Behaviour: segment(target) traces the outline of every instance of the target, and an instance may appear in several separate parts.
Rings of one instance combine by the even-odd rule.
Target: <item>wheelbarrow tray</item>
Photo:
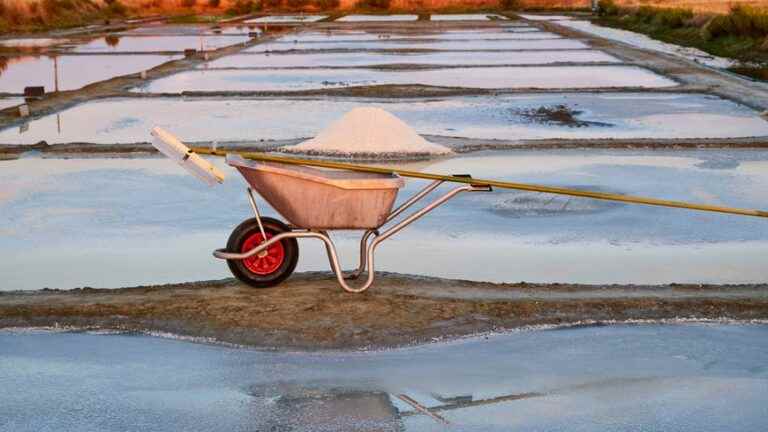
[[[384,225],[391,211],[399,189],[404,185],[403,179],[395,174],[383,174],[320,169],[302,166],[247,160],[237,155],[227,154],[226,162],[237,169],[251,186],[279,213],[297,228],[317,230],[358,229],[374,229]]]

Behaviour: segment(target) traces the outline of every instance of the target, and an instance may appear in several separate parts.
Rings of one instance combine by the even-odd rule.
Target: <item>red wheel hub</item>
[[[273,273],[279,269],[285,258],[285,253],[282,242],[276,242],[265,250],[248,258],[242,260],[247,269],[257,275],[268,275]],[[249,236],[243,244],[241,252],[246,252],[251,250],[262,244],[265,240],[260,231]],[[270,233],[266,233],[267,240],[274,236]]]

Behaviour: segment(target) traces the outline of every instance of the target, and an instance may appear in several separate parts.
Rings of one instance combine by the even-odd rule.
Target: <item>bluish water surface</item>
[[[466,51],[452,51],[420,53],[386,52],[351,52],[329,53],[277,54],[258,54],[254,53],[226,56],[199,66],[199,68],[254,68],[277,67],[300,67],[394,65],[430,65],[451,66],[459,64],[468,65],[527,65],[561,63],[592,63],[597,62],[620,63],[619,59],[597,50],[563,50],[559,51],[540,51],[518,52],[511,55],[502,53],[483,51],[476,52]]]
[[[570,431],[640,430],[645,431],[760,431],[768,427],[768,327],[756,325],[646,325],[598,327],[524,332],[460,342],[378,352],[309,354],[262,352],[139,336],[0,331],[0,431],[249,431],[285,430],[300,431],[506,431],[511,430]],[[452,424],[446,427],[423,415],[396,397],[402,393],[432,409]]]
[[[698,94],[676,94],[602,93],[598,94],[525,94],[489,97],[415,98],[404,99],[370,98],[310,98],[288,99],[262,98],[194,98],[176,97],[141,99],[113,98],[93,101],[16,126],[0,130],[0,144],[35,144],[43,140],[50,144],[77,142],[107,144],[148,142],[150,129],[159,125],[173,132],[186,142],[247,142],[257,145],[261,141],[310,138],[352,109],[363,106],[375,106],[392,113],[421,134],[475,139],[520,140],[546,139],[675,138],[716,138],[768,136],[768,123],[750,108],[713,96]],[[571,113],[573,122],[540,115],[541,110],[564,110]]]
[[[152,93],[181,93],[187,91],[213,92],[220,91],[294,91],[361,86],[386,85],[418,85],[444,87],[491,89],[524,88],[556,89],[587,88],[654,88],[675,87],[677,83],[652,71],[634,66],[614,65],[594,65],[590,66],[563,66],[529,67],[510,66],[413,70],[343,69],[298,69],[212,70],[208,71],[200,69],[182,72],[146,83],[134,91]]]
[[[763,219],[500,190],[461,195],[384,243],[377,251],[377,266],[383,270],[476,280],[548,282],[624,283],[712,282],[717,283],[766,282],[764,257],[768,251],[768,223]],[[211,251],[224,246],[232,228],[251,215],[245,195],[245,181],[219,161],[215,161],[229,176],[222,186],[207,188],[167,159],[24,159],[0,162],[0,271],[0,290],[78,287],[82,286],[115,287],[228,277],[227,265],[211,257]],[[573,151],[475,153],[452,158],[397,164],[407,169],[444,173],[469,173],[473,176],[750,208],[764,208],[768,198],[768,154],[764,151]],[[324,249],[317,241],[302,241],[298,270],[328,270]],[[357,232],[334,232],[345,266],[356,265]],[[398,199],[404,199],[425,184],[410,180]],[[265,213],[277,216],[270,208]]]

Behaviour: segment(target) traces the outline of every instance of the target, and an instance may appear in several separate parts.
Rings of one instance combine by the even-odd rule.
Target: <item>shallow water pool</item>
[[[75,43],[71,45],[70,50],[76,53],[105,53],[142,52],[146,53],[157,52],[182,52],[186,49],[207,50],[212,50],[224,47],[244,43],[251,39],[246,35],[204,35],[134,36],[109,35],[102,38],[95,39],[82,43]]]
[[[471,52],[467,51],[451,52],[404,53],[400,52],[365,52],[309,54],[246,54],[226,56],[199,66],[198,68],[223,68],[306,67],[391,65],[401,64],[420,65],[439,65],[443,66],[462,65],[470,66],[481,65],[529,65],[563,63],[620,63],[620,60],[601,51],[593,50],[564,50],[562,51],[533,51],[508,53],[500,52]]]
[[[322,20],[329,17],[326,15],[305,15],[275,15],[265,16],[253,19],[245,20],[244,23],[280,23],[303,22],[314,22]]]
[[[55,333],[35,331],[0,332],[0,380],[10,391],[0,392],[0,432],[81,430],[120,431],[146,427],[156,431],[242,431],[265,430],[319,431],[440,431],[458,429],[463,431],[546,430],[601,431],[607,429],[657,431],[756,431],[764,428],[768,402],[768,327],[760,325],[687,324],[594,327],[519,332],[458,342],[376,352],[294,353],[262,352],[124,334]],[[396,396],[403,394],[430,408],[453,424],[449,428],[419,413]]]
[[[6,69],[0,72],[0,92],[22,94],[25,86],[44,86],[47,92],[55,91],[55,75],[58,73],[58,90],[74,90],[89,84],[119,76],[138,72],[152,68],[169,61],[181,58],[181,56],[163,55],[102,55],[94,56],[72,55],[62,55],[57,57],[41,56],[22,56],[9,58]]]
[[[453,40],[385,39],[362,41],[345,41],[289,42],[267,42],[246,49],[242,52],[253,52],[257,53],[273,51],[308,50],[428,50],[487,50],[504,51],[586,49],[590,47],[586,43],[576,40],[544,36],[544,38],[531,37],[507,39],[473,40]],[[523,34],[539,36],[536,32]]]
[[[495,89],[516,88],[609,88],[631,87],[640,88],[660,88],[677,86],[677,82],[648,70],[634,66],[612,65],[590,66],[552,66],[516,67],[512,66],[410,70],[383,70],[356,68],[338,69],[306,69],[202,70],[186,71],[152,81],[132,91],[152,93],[179,93],[187,91],[208,92],[221,91],[294,91],[380,85],[419,85],[443,87]]]
[[[459,29],[443,30],[394,31],[382,29],[368,31],[360,30],[348,30],[306,31],[288,34],[276,40],[285,42],[318,42],[341,41],[376,41],[384,39],[429,39],[452,40],[477,40],[541,38],[559,38],[556,34],[542,31],[534,26],[525,28],[500,28],[463,30]]]
[[[469,21],[476,20],[484,21],[491,20],[506,20],[509,18],[496,14],[430,14],[430,21],[460,21],[469,20]]]
[[[275,42],[294,43],[320,43],[363,42],[396,42],[403,43],[407,40],[417,44],[421,40],[450,41],[478,41],[533,40],[562,39],[558,34],[531,29],[535,31],[486,31],[478,30],[464,31],[454,30],[442,32],[398,33],[385,32],[377,33],[360,31],[356,32],[343,31],[333,32],[310,32],[289,34],[279,38]]]
[[[163,23],[145,23],[139,27],[117,33],[120,36],[192,36],[222,34],[227,35],[246,35],[250,32],[261,32],[258,28],[254,26],[245,25],[241,23],[229,24],[179,24],[171,25]]]
[[[666,138],[719,138],[768,136],[768,124],[754,110],[714,96],[691,94],[672,94],[604,93],[600,94],[528,94],[488,97],[431,98],[427,99],[323,98],[276,99],[272,98],[157,98],[143,99],[121,98],[92,101],[32,121],[21,127],[16,126],[0,130],[0,144],[34,144],[44,140],[50,144],[79,142],[107,144],[148,142],[150,129],[155,126],[167,128],[188,142],[249,142],[311,138],[331,122],[357,106],[376,106],[391,112],[422,134],[478,139],[515,140],[549,139]],[[572,120],[542,114],[542,110],[552,113],[568,112]],[[300,122],[296,118],[296,112],[305,113]]]
[[[593,283],[745,283],[766,281],[764,257],[768,251],[768,224],[765,219],[733,216],[499,190],[492,193],[467,194],[452,201],[381,246],[376,259],[380,270],[474,280]],[[245,184],[237,173],[217,161],[229,176],[223,185],[209,189],[166,159],[24,159],[0,162],[0,258],[1,290],[52,288],[71,288],[80,286],[115,287],[213,279],[230,276],[226,264],[211,257],[211,251],[224,246],[231,230],[251,213],[244,192]],[[473,176],[750,208],[764,208],[768,198],[768,151],[551,151],[543,154],[531,151],[476,153],[459,157],[399,165],[409,169],[443,173],[469,173]],[[320,242],[302,241],[298,271],[329,269]],[[357,254],[357,233],[343,232],[334,234],[345,267],[353,267]],[[400,198],[404,199],[424,184],[410,180]]]
[[[383,15],[376,15],[355,14],[351,15],[347,15],[335,20],[338,22],[374,22],[397,21],[415,21],[418,19],[418,15],[405,14]]]

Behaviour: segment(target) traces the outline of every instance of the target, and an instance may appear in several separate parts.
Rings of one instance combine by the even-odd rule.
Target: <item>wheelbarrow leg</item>
[[[358,268],[351,272],[344,274],[344,280],[355,280],[366,270],[367,266],[367,262],[366,258],[369,239],[371,235],[378,235],[378,230],[366,230],[361,238],[360,242],[359,263]]]
[[[385,220],[383,225],[389,222],[404,212],[414,204],[422,199],[443,183],[443,180],[435,180],[413,195],[393,210]],[[357,269],[344,275],[344,279],[349,280],[355,280],[367,269],[367,256],[368,242],[372,234],[378,236],[380,231],[376,230],[366,230],[361,239],[360,244],[360,251],[359,264]]]
[[[462,192],[468,192],[491,191],[490,187],[483,185],[469,185],[455,188],[421,209],[413,213],[395,225],[383,232],[374,239],[367,248],[366,255],[367,279],[361,286],[354,288],[348,285],[340,268],[335,248],[329,237],[324,235],[330,262],[339,283],[345,291],[349,292],[358,293],[365,291],[372,285],[375,277],[375,272],[374,259],[375,251],[378,245],[417,220]]]

